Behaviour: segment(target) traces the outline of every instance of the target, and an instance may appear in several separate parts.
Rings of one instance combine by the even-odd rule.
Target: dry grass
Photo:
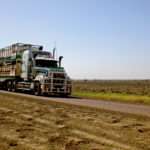
[[[125,81],[121,80],[112,81],[114,80],[106,81],[105,80],[99,81],[91,80],[93,81],[83,80],[79,81],[74,81],[73,84],[73,95],[76,96],[87,98],[100,99],[109,100],[113,100],[131,102],[136,102],[141,103],[150,104],[150,81],[148,80],[123,80]]]
[[[150,149],[150,119],[145,117],[140,117],[124,114],[106,111],[95,109],[64,104],[53,102],[38,100],[31,98],[27,98],[24,96],[18,96],[6,94],[0,94],[0,149],[5,150],[11,149],[12,150],[108,150],[112,150],[116,149],[123,150],[146,150]]]

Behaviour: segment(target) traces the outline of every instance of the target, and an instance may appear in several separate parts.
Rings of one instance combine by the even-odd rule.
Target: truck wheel
[[[40,83],[39,82],[35,82],[34,85],[34,95],[38,96],[41,95],[41,90]]]
[[[2,82],[0,82],[0,91],[2,88]]]
[[[12,83],[13,82],[9,81],[7,83],[7,91],[12,91]]]
[[[13,81],[12,84],[12,91],[15,92],[16,90],[16,81]]]

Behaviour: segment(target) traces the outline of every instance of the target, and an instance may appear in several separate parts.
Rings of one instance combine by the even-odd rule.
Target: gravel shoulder
[[[47,97],[37,96],[39,97],[32,95],[25,94],[19,93],[12,93],[4,91],[0,91],[0,93],[7,94],[16,95],[25,96],[25,97],[45,100],[59,102],[67,104],[82,106],[92,107],[97,108],[108,110],[121,112],[126,113],[137,115],[145,116],[150,117],[150,105],[136,104],[132,104],[128,103],[118,102],[103,100],[91,100],[87,99],[71,98],[65,98],[51,97]]]

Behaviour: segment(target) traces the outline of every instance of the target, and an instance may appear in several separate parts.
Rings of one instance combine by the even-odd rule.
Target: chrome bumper
[[[65,85],[63,84],[58,84],[44,83],[45,84],[41,84],[41,87],[42,93],[53,94],[71,94],[72,85],[70,84]]]

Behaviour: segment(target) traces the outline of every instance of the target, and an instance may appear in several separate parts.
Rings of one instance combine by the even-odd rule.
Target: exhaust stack
[[[61,67],[61,63],[63,58],[63,56],[59,56],[59,67]]]
[[[53,51],[53,58],[55,59],[56,48],[54,46]]]

